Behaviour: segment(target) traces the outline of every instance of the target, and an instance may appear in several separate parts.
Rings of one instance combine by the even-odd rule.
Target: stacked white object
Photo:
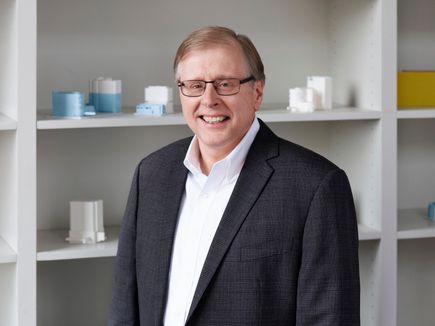
[[[287,109],[293,112],[304,112],[302,113],[312,112],[315,110],[328,110],[332,108],[332,81],[331,77],[325,76],[309,76],[307,79],[307,88],[295,88],[289,89],[289,106]]]
[[[144,88],[145,102],[136,106],[136,113],[138,114],[157,115],[161,115],[165,113],[173,113],[173,91],[171,87],[161,86],[149,86]]]
[[[290,106],[289,107],[292,111],[303,112],[312,112],[314,109],[314,93],[313,89],[307,88],[293,88],[289,90],[289,102]]]
[[[70,227],[69,236],[65,240],[71,243],[90,244],[103,241],[106,239],[104,230],[103,213],[103,200],[96,200],[94,201],[70,201]]]

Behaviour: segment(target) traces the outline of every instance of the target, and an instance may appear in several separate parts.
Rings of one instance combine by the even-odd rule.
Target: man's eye
[[[230,88],[234,86],[234,83],[231,81],[225,80],[218,82],[218,87],[221,88]]]
[[[200,89],[204,88],[204,85],[201,83],[191,83],[193,84],[189,84],[188,87],[188,88],[193,89]]]

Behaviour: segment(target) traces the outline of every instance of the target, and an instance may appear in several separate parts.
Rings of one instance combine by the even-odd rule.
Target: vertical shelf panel
[[[17,289],[18,325],[36,326],[36,55],[37,28],[36,21],[36,14],[37,0],[16,0],[15,4],[17,19],[17,44],[16,87],[19,92],[16,96],[16,113],[17,119],[16,148],[17,188],[16,195],[18,201],[16,219],[18,233],[17,240]]]

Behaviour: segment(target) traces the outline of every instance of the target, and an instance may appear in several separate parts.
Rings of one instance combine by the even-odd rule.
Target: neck
[[[232,149],[222,150],[216,151],[218,150],[208,150],[200,146],[200,155],[199,160],[201,169],[204,174],[208,176],[214,164],[219,161],[223,159],[230,153]]]

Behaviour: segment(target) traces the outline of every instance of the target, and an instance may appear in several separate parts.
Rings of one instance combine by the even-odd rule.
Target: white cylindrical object
[[[90,81],[90,93],[99,93],[114,94],[118,94],[122,92],[122,81],[120,80],[114,80],[111,78],[97,77],[99,78],[94,79]]]

